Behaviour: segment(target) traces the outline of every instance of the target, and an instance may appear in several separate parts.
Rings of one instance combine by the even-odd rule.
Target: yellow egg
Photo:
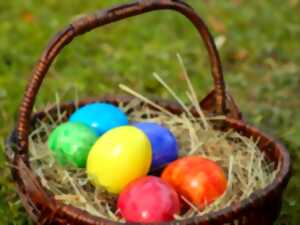
[[[97,187],[102,186],[112,193],[118,193],[131,181],[147,174],[150,168],[152,157],[151,143],[143,132],[137,128],[132,126],[121,126],[123,127],[114,128],[107,132],[98,139],[92,148],[88,156],[87,163],[87,173],[90,181]]]

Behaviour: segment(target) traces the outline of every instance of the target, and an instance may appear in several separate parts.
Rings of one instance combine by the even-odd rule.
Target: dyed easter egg
[[[220,166],[211,160],[204,158],[200,156],[191,156],[187,157],[181,158],[171,163],[166,167],[161,176],[163,180],[167,182],[174,187],[179,194],[184,196],[193,203],[201,209],[214,201],[222,195],[225,191],[227,187],[227,180],[223,170]]]
[[[144,176],[148,173],[151,163],[151,144],[147,137],[142,131],[135,127],[131,126],[124,126],[112,129],[101,136],[92,148],[88,156],[87,165],[87,173],[90,181],[97,187],[102,186],[112,193],[118,193],[131,181],[139,177]]]
[[[69,121],[75,122],[79,122],[83,123],[92,128],[93,128],[97,136],[101,136],[104,133],[113,128],[120,126],[127,125],[128,121],[127,117],[124,112],[123,112],[117,107],[111,104],[103,103],[93,103],[84,106],[75,111],[70,117]]]
[[[68,122],[60,125],[53,130],[50,135],[48,141],[48,145],[54,154],[57,160],[63,165],[72,165],[81,168],[85,167],[88,154],[91,148],[96,141],[97,137],[93,130],[85,125],[80,123],[72,122]]]
[[[139,178],[130,183],[121,193],[118,200],[117,206],[121,214],[125,220],[129,222],[142,223],[153,223],[169,221],[174,219],[174,214],[179,214],[180,210],[180,202],[179,197],[175,190],[167,183],[158,177],[150,176],[145,177]]]
[[[177,159],[178,153],[178,146],[175,138],[171,131],[164,127],[156,123],[144,122],[140,122],[138,123],[134,123],[133,125],[142,130],[147,136],[151,143],[152,149],[152,162],[151,169],[154,170],[162,168],[165,165]]]

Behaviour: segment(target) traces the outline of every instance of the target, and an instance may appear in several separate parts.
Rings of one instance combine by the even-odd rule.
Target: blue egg
[[[80,122],[92,128],[95,132],[97,136],[100,136],[106,132],[111,129],[119,126],[128,125],[128,120],[126,114],[117,107],[111,104],[103,103],[93,103],[84,106],[75,111],[70,117],[68,121],[75,122]]]
[[[177,159],[178,155],[178,147],[175,136],[171,133],[171,131],[164,127],[156,123],[144,122],[140,122],[138,123],[134,123],[133,125],[142,130],[146,135],[150,141],[151,142],[152,150],[152,160],[151,171],[156,170],[161,168],[165,165]]]

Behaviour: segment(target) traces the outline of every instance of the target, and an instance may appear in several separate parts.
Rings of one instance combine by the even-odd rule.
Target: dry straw
[[[147,121],[156,122],[162,124],[170,129],[176,137],[180,147],[180,157],[191,155],[201,155],[217,162],[226,172],[228,180],[228,187],[226,192],[217,200],[213,203],[207,206],[203,211],[199,211],[195,206],[182,196],[182,200],[186,202],[190,207],[187,211],[180,215],[174,216],[179,220],[199,215],[218,210],[247,198],[256,191],[265,187],[275,179],[278,169],[266,159],[263,153],[258,149],[256,140],[242,136],[238,133],[232,130],[226,132],[222,132],[214,129],[212,125],[214,120],[222,120],[224,117],[205,117],[199,106],[197,98],[191,82],[182,63],[182,59],[178,56],[184,77],[188,86],[187,97],[190,101],[190,104],[184,103],[168,85],[163,80],[158,74],[153,75],[158,80],[183,108],[185,112],[180,115],[175,115],[154,103],[154,102],[124,85],[120,85],[121,89],[136,97],[126,105],[119,105],[128,115],[130,121]],[[57,118],[55,119],[48,115],[49,123],[42,122],[30,135],[30,159],[33,169],[40,179],[43,186],[47,189],[59,200],[85,210],[94,215],[113,220],[122,222],[123,220],[119,218],[116,209],[116,202],[117,196],[112,195],[101,189],[96,189],[89,183],[84,169],[66,168],[58,165],[47,146],[47,138],[50,132],[60,123],[66,118],[65,112],[61,112],[59,106],[60,100],[57,96]],[[193,105],[201,117],[194,118],[189,111]]]

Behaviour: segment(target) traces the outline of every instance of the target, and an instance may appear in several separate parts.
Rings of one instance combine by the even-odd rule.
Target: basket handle
[[[215,101],[216,113],[221,114],[226,114],[225,84],[219,55],[211,35],[206,25],[193,9],[188,4],[181,0],[138,0],[134,2],[118,6],[105,10],[99,11],[94,14],[82,17],[68,26],[61,32],[57,34],[47,47],[34,68],[32,74],[31,79],[27,86],[22,102],[19,109],[19,117],[17,126],[19,149],[20,153],[26,153],[28,148],[28,138],[30,119],[35,99],[45,76],[54,59],[62,49],[76,37],[95,28],[129,17],[135,16],[144,13],[157,10],[174,10],[182,14],[193,23],[200,34],[208,52],[211,66],[211,71],[214,81]]]

